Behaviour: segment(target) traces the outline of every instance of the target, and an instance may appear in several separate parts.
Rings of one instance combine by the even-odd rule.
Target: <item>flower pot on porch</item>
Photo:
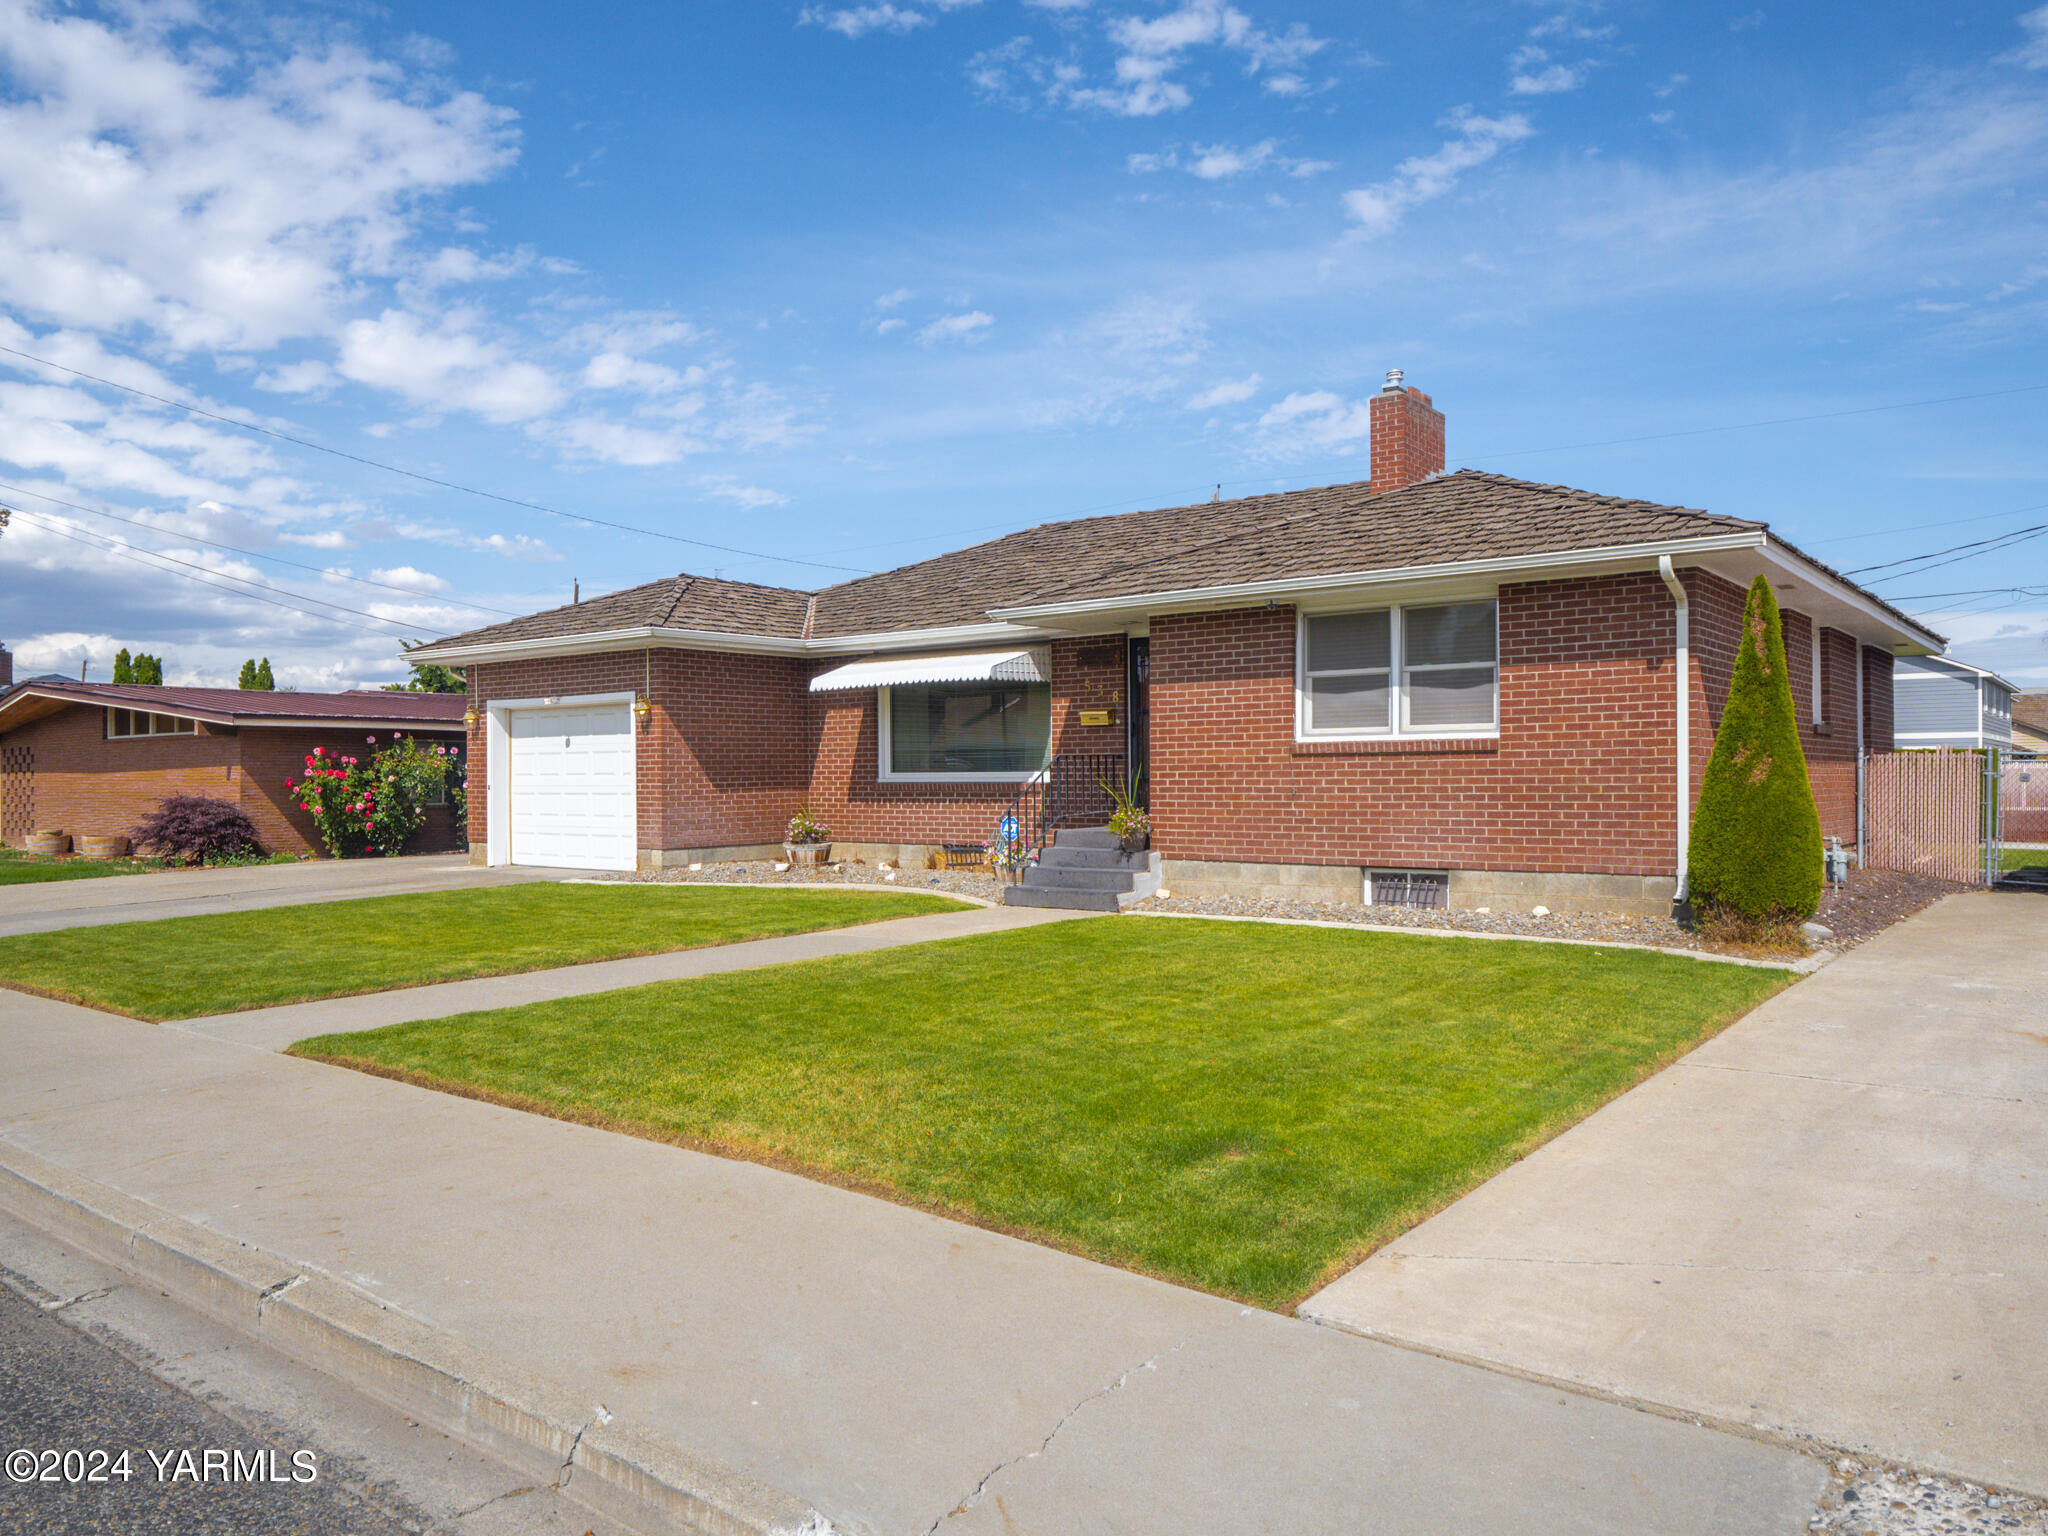
[[[793,867],[801,865],[821,866],[830,862],[830,854],[832,845],[828,842],[824,843],[798,844],[785,842],[782,846],[788,861]]]
[[[1149,834],[1140,832],[1122,834],[1119,839],[1119,847],[1124,854],[1129,855],[1145,852],[1149,850]]]

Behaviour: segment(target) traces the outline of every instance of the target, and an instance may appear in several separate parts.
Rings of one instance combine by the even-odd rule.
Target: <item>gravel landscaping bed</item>
[[[870,864],[849,862],[822,866],[790,866],[779,870],[773,861],[709,862],[698,868],[679,867],[653,872],[618,873],[595,878],[626,883],[773,884],[800,886],[869,886],[893,889],[936,891],[1000,903],[1002,885],[984,869],[963,870],[885,869]]]
[[[1834,1464],[1836,1484],[1809,1523],[1809,1531],[1836,1536],[2048,1536],[2048,1503],[2035,1499],[1992,1492],[1968,1482],[1880,1468],[1845,1459]]]
[[[1815,920],[1835,932],[1829,948],[1850,948],[1951,893],[1976,888],[1927,876],[1876,870],[1851,869],[1847,888],[1827,891]]]

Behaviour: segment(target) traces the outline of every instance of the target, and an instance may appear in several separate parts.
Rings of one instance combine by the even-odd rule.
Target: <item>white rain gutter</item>
[[[1681,580],[1677,577],[1671,556],[1660,555],[1657,569],[1674,602],[1676,682],[1676,874],[1675,901],[1684,901],[1688,894],[1688,872],[1690,801],[1690,730],[1689,597]]]

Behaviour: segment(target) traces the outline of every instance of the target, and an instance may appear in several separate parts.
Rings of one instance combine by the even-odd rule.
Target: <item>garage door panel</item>
[[[635,865],[638,838],[634,747],[630,706],[622,703],[523,709],[507,712],[510,855],[512,863],[548,866],[630,869]]]

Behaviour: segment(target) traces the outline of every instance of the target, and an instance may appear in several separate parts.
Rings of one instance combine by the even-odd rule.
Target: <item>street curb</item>
[[[0,1209],[412,1417],[500,1456],[608,1518],[654,1536],[834,1536],[830,1522],[793,1496],[616,1418],[569,1387],[514,1367],[376,1299],[355,1286],[216,1233],[0,1140]]]

